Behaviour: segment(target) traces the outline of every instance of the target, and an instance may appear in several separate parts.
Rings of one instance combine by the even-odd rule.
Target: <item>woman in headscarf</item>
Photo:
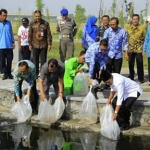
[[[98,30],[98,26],[96,25],[97,19],[95,16],[91,16],[90,19],[89,17],[83,29],[82,34],[82,45],[85,50],[87,50],[89,46],[95,42],[96,40]]]

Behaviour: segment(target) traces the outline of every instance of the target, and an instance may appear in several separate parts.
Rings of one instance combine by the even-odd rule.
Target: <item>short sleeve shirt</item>
[[[59,78],[62,79],[63,79],[64,73],[64,68],[63,63],[62,65],[59,61],[57,69],[54,73],[49,72],[48,67],[48,62],[47,62],[42,66],[40,74],[40,78],[43,80],[47,80],[47,81],[52,83],[57,82]]]

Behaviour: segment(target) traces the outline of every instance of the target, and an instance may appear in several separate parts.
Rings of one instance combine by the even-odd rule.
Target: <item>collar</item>
[[[42,18],[40,21],[40,24],[43,24],[44,22],[44,20]],[[34,23],[37,23],[36,19],[35,21],[34,19]]]
[[[139,23],[135,28],[135,25],[134,27],[132,23],[131,25],[131,28],[138,29],[140,25]]]
[[[118,27],[117,31],[115,31],[110,27],[109,27],[111,32],[119,33],[118,32],[120,31],[121,27],[118,26]]]

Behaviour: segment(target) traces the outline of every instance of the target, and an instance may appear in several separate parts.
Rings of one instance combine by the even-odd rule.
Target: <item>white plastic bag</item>
[[[45,122],[50,123],[54,122],[54,109],[50,103],[45,99],[45,100],[40,102],[38,114],[38,120],[42,121],[40,122]]]
[[[31,105],[29,101],[29,98],[26,94],[23,99],[21,101],[17,102],[14,103],[11,109],[11,113],[16,117],[17,121],[17,123],[22,123],[24,122],[31,117],[32,113],[32,110]]]
[[[74,79],[73,88],[73,94],[79,96],[83,96],[87,95],[88,91],[88,81],[87,77],[85,73],[77,73],[77,74]]]
[[[112,119],[112,114],[113,116],[114,111],[112,107],[112,105],[107,105],[105,106],[104,106],[100,114],[100,120],[101,130],[101,134],[105,137],[109,138],[107,139],[117,140],[119,137],[120,133],[120,129],[118,124],[117,121]]]
[[[99,86],[99,82],[95,79],[93,80],[92,81],[92,87],[95,88]]]
[[[65,103],[64,105],[63,98],[62,100],[59,96],[55,101],[55,102],[52,106],[46,99],[43,101],[41,101],[39,107],[38,120],[42,121],[40,122],[54,123],[61,117],[63,113],[65,108]]]
[[[97,105],[96,100],[94,96],[91,91],[91,87],[90,90],[86,97],[83,99],[83,104],[82,102],[81,108],[79,112],[79,117],[80,121],[79,123],[89,124],[93,124],[97,122]]]

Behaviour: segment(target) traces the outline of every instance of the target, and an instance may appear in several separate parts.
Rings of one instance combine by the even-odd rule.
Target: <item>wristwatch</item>
[[[115,109],[115,114],[119,114],[118,113]]]

